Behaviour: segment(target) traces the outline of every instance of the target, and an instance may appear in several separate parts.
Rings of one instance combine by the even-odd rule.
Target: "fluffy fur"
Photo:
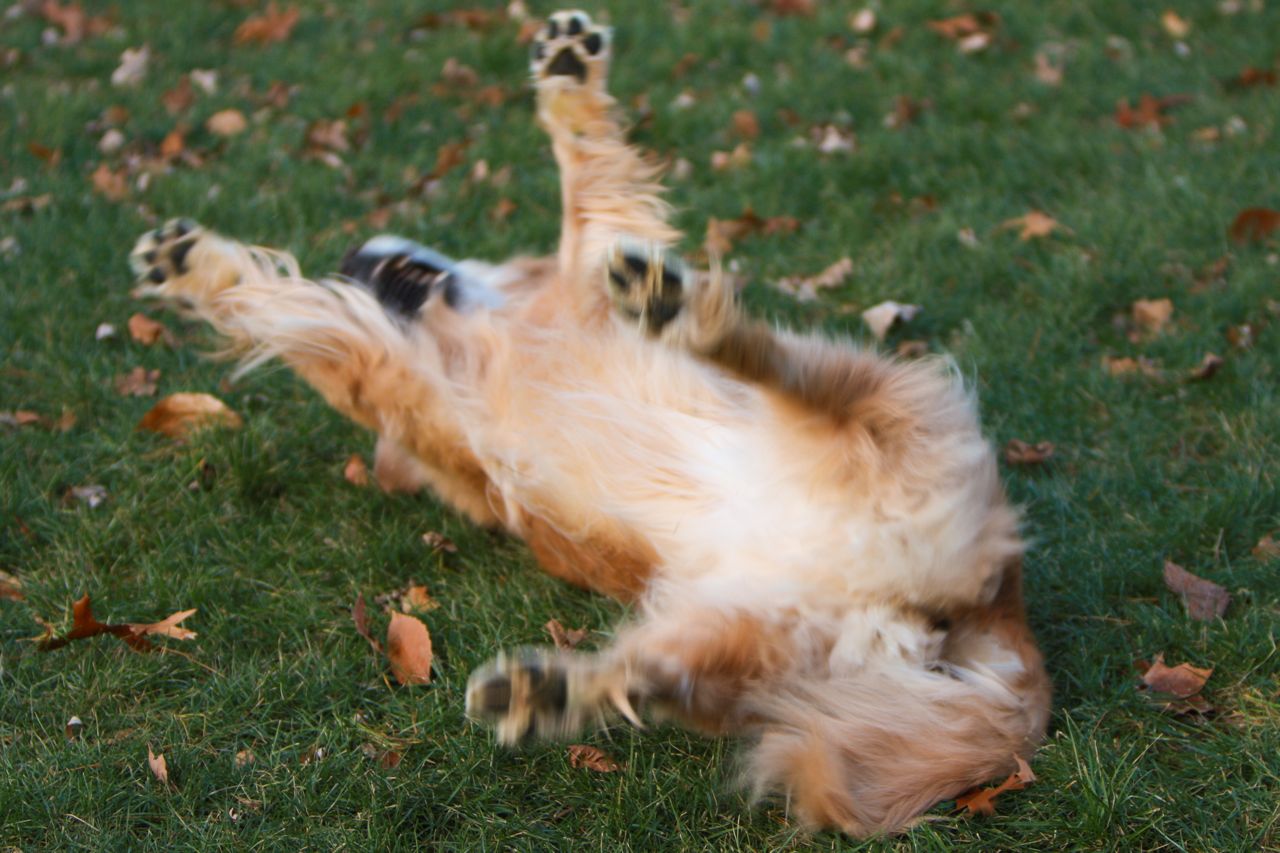
[[[407,320],[390,314],[368,290],[345,280],[305,281],[292,258],[177,224],[145,236],[134,254],[144,293],[180,303],[212,324],[251,363],[281,358],[337,409],[378,434],[375,474],[385,489],[429,488],[475,520],[522,537],[551,574],[636,605],[611,647],[597,654],[503,657],[472,679],[471,708],[512,741],[525,731],[564,735],[616,710],[634,718],[634,705],[707,732],[745,737],[744,779],[758,795],[781,794],[796,818],[858,836],[901,829],[931,805],[1012,768],[1014,754],[1029,756],[1045,731],[1051,690],[1023,613],[1020,574],[1021,541],[969,394],[945,361],[894,362],[840,341],[773,329],[744,317],[719,277],[685,271],[664,252],[679,236],[668,223],[652,166],[625,144],[605,87],[609,34],[575,11],[553,16],[534,53],[539,120],[549,133],[562,178],[564,219],[559,252],[551,258],[457,264],[454,299],[433,295]]]

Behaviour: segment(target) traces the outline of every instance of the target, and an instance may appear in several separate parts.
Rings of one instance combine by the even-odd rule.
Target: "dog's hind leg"
[[[437,345],[409,322],[404,311],[431,298],[430,281],[421,284],[422,293],[415,293],[407,281],[385,292],[341,282],[312,282],[301,277],[296,260],[285,253],[249,247],[207,231],[187,220],[176,220],[141,237],[129,260],[139,277],[136,295],[166,298],[211,324],[229,342],[228,351],[243,356],[249,366],[278,356],[339,411],[377,433],[390,447],[388,459],[403,450],[419,463],[396,485],[411,486],[425,482],[480,523],[497,521],[486,475],[468,446]]]

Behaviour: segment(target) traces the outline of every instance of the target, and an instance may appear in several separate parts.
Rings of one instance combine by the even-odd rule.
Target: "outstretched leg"
[[[404,488],[424,481],[480,523],[497,522],[486,475],[467,446],[461,423],[455,416],[439,350],[404,321],[408,302],[431,299],[430,293],[414,295],[403,280],[379,299],[375,290],[336,282],[315,283],[301,277],[296,260],[286,253],[249,247],[206,231],[189,220],[176,220],[142,236],[130,257],[140,282],[134,293],[175,302],[210,324],[229,341],[228,352],[243,356],[250,365],[278,356],[342,413],[379,434],[384,444],[382,467],[401,475],[393,485]],[[409,471],[403,459],[406,452],[421,464]]]
[[[601,305],[597,286],[606,253],[620,238],[629,237],[667,246],[677,241],[679,233],[667,223],[669,208],[659,197],[661,189],[656,180],[659,169],[626,143],[615,111],[616,103],[606,90],[611,38],[609,29],[596,25],[581,11],[563,11],[552,14],[534,42],[531,67],[537,94],[538,119],[549,135],[561,175],[563,219],[559,256],[562,283],[576,290],[569,297],[578,306]]]

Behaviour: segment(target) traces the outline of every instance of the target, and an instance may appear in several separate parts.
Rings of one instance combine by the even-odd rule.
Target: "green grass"
[[[89,849],[850,849],[860,846],[834,835],[802,836],[777,805],[751,811],[731,786],[732,746],[667,729],[596,737],[627,769],[607,776],[573,770],[556,745],[506,753],[462,719],[465,675],[501,646],[542,641],[546,619],[607,630],[622,608],[543,577],[522,545],[474,528],[429,497],[390,497],[343,482],[343,460],[371,443],[283,369],[264,369],[219,390],[230,367],[204,358],[209,332],[166,315],[179,346],[141,348],[122,329],[135,309],[124,258],[136,235],[166,217],[185,214],[242,239],[291,248],[311,271],[331,270],[351,241],[375,231],[363,217],[408,197],[405,167],[429,173],[441,144],[470,138],[465,164],[385,226],[460,256],[495,257],[554,246],[557,204],[555,167],[532,118],[516,27],[411,29],[433,2],[303,3],[303,20],[285,44],[234,48],[241,3],[111,3],[118,26],[77,46],[42,45],[43,23],[28,14],[0,22],[0,199],[52,195],[44,209],[0,212],[1,410],[75,411],[71,431],[0,427],[0,566],[23,579],[26,601],[0,600],[0,843],[27,851]],[[1028,606],[1057,690],[1052,730],[1035,763],[1039,784],[1003,799],[994,819],[940,818],[872,849],[1254,850],[1280,847],[1280,701],[1276,568],[1250,555],[1255,542],[1280,527],[1277,245],[1231,245],[1225,230],[1242,207],[1280,207],[1276,88],[1230,89],[1222,82],[1247,66],[1275,67],[1280,10],[1220,15],[1217,2],[1170,2],[1192,25],[1184,58],[1159,24],[1160,5],[1099,2],[991,3],[1004,21],[994,48],[966,57],[923,25],[962,7],[920,0],[886,3],[863,71],[846,64],[851,3],[824,2],[814,18],[776,18],[752,4],[702,0],[677,24],[664,3],[616,3],[616,90],[625,104],[646,93],[653,113],[634,133],[641,144],[695,167],[671,194],[695,250],[708,216],[793,215],[803,223],[796,235],[745,238],[734,250],[753,312],[862,337],[857,311],[889,297],[926,310],[888,343],[914,337],[953,355],[978,388],[991,440],[1052,440],[1059,453],[1045,470],[1007,469],[1008,491],[1026,509]],[[347,608],[413,578],[426,582],[442,607],[423,616],[435,638],[437,679],[429,688],[395,689],[351,625]],[[183,446],[133,429],[153,400],[118,397],[111,380],[138,364],[161,369],[160,389],[216,392],[247,419],[242,431],[206,432]],[[87,592],[104,620],[152,620],[194,606],[197,641],[167,644],[190,655],[134,654],[107,636],[40,655],[29,642],[38,616],[68,625],[71,602]],[[152,151],[179,120],[203,166],[179,165],[117,203],[92,192],[88,176],[100,161],[101,114],[123,105],[128,143]],[[1218,714],[1206,720],[1171,717],[1136,691],[1133,661],[1159,653],[1216,668],[1206,691]],[[1224,621],[1193,624],[1160,580],[1166,557],[1227,587],[1235,597]],[[308,122],[342,117],[355,103],[367,105],[363,140],[338,171],[301,155]],[[1192,95],[1162,132],[1122,130],[1110,119],[1117,101],[1146,93]],[[816,272],[848,254],[857,273],[816,303],[798,304],[768,286],[783,275]],[[500,108],[430,91],[449,56],[512,94]],[[713,174],[709,155],[737,144],[726,129],[737,109],[754,109],[763,128],[746,169]],[[1164,297],[1177,307],[1168,333],[1134,344],[1118,322],[1135,299]],[[158,98],[193,68],[217,69],[220,87],[175,120]],[[790,143],[810,125],[835,121],[857,130],[858,152],[826,156]],[[147,42],[153,54],[146,80],[131,90],[109,85],[122,49]],[[1024,244],[999,223],[1040,208],[1071,230]],[[1034,51],[1050,41],[1067,46],[1065,83],[1054,89],[1034,80]],[[1156,358],[1169,378],[1111,377],[1099,365],[1105,355]],[[253,117],[247,134],[221,141],[201,129],[206,116],[227,107]],[[899,94],[933,102],[916,123],[896,131],[881,124]],[[472,185],[466,174],[477,160],[514,167],[508,186]],[[66,488],[101,483],[111,498],[97,509],[63,503]],[[360,748],[406,742],[402,764],[385,771]],[[1228,358],[1209,382],[1179,381],[1210,350]],[[161,789],[146,767],[147,745],[166,754],[175,787]],[[1197,289],[1197,270],[1229,255],[1225,285]],[[1245,131],[1204,145],[1192,131],[1237,118]],[[265,108],[261,97],[276,79],[298,87],[287,108]],[[433,557],[419,538],[433,528],[455,539],[459,553]],[[1254,347],[1231,348],[1226,330],[1253,323]],[[489,212],[505,196],[519,208],[498,226]],[[385,110],[403,95],[418,95],[393,122]],[[60,152],[56,166],[33,155],[29,142]],[[698,96],[694,110],[669,106],[683,89]],[[73,714],[86,724],[72,743],[62,728]],[[670,69],[688,53],[700,57],[680,79]],[[910,198],[935,198],[934,211],[913,214]],[[202,459],[217,475],[192,491]],[[878,38],[897,25],[904,36],[890,47]],[[103,321],[123,334],[95,342]]]

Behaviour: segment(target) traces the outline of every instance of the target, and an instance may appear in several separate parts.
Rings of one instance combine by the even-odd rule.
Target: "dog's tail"
[[[935,670],[907,664],[874,663],[850,678],[804,681],[758,700],[755,710],[765,722],[760,740],[745,755],[744,779],[758,797],[777,792],[785,797],[790,813],[808,826],[840,829],[856,837],[900,831],[934,804],[1015,769],[1015,755],[1029,759],[1047,726],[1051,686],[1021,614],[987,612],[952,627],[947,640],[946,664]]]

